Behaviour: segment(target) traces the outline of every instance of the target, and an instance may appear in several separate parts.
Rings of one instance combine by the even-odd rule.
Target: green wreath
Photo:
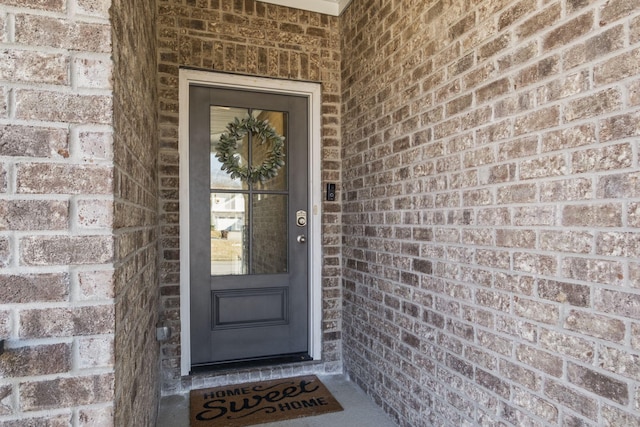
[[[221,135],[216,147],[216,157],[222,164],[221,169],[227,172],[233,178],[239,178],[254,183],[259,181],[263,182],[276,176],[279,170],[284,164],[284,137],[277,133],[267,120],[259,120],[250,116],[241,120],[237,118],[226,126],[227,131]],[[237,151],[237,142],[250,132],[255,137],[261,138],[260,144],[271,143],[271,149],[262,164],[258,167],[240,166],[240,155]]]

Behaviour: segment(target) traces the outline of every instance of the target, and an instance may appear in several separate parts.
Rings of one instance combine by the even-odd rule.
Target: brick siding
[[[158,318],[157,213],[157,101],[155,80],[146,78],[156,70],[155,44],[154,23],[154,2],[114,2],[113,15],[109,15],[111,1],[77,0],[6,0],[0,6],[0,41],[2,48],[0,67],[0,338],[8,339],[6,353],[0,357],[0,425],[70,425],[75,426],[154,425],[159,390],[159,348],[153,331]],[[127,32],[125,28],[138,29],[140,34]]]
[[[114,171],[111,142],[112,138],[111,28],[106,10],[89,10],[85,1],[47,0],[8,0],[0,5],[0,338],[7,339],[6,352],[0,358],[0,425],[42,425],[113,426],[114,372],[114,327],[115,319],[113,265],[115,259],[112,215]],[[67,16],[68,7],[75,8],[76,13]]]
[[[160,347],[156,339],[155,328],[159,320],[158,203],[158,142],[157,81],[153,77],[157,71],[156,0],[112,0],[111,17],[113,30],[114,86],[114,205],[113,212],[115,255],[115,267],[114,282],[116,299],[115,312],[115,426],[154,426],[160,393]]]
[[[423,1],[354,0],[342,17],[342,99],[344,318],[344,357],[347,372],[402,426],[525,425],[640,426],[640,357],[639,229],[639,81],[640,3],[626,0],[592,1],[555,0],[539,1],[482,0]]]
[[[160,350],[152,329],[160,318],[179,332],[178,150],[178,70],[180,66],[323,83],[322,178],[341,183],[340,202],[323,204],[323,372],[345,371],[401,425],[503,425],[640,426],[640,197],[639,96],[640,6],[636,0],[450,0],[355,0],[339,18],[249,0],[159,1],[87,0],[2,0],[0,10],[0,338],[8,339],[6,352],[0,358],[0,425],[153,425],[160,386],[165,394],[208,383],[291,375],[315,367],[262,369],[215,378],[180,379],[178,334]]]

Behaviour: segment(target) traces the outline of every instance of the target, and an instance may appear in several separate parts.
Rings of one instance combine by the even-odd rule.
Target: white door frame
[[[282,80],[195,70],[179,69],[179,150],[180,254],[180,308],[181,330],[181,376],[188,376],[191,369],[191,342],[189,248],[189,98],[189,86],[193,84],[216,87],[236,89],[245,89],[289,95],[306,96],[309,100],[309,184],[308,191],[311,210],[308,222],[311,235],[309,243],[309,354],[316,361],[321,360],[322,330],[322,290],[321,273],[322,269],[321,216],[322,187],[321,180],[321,85],[316,83]]]

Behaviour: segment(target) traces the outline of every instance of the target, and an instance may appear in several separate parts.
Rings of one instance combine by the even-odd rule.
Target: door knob
[[[297,242],[302,244],[306,242],[306,236],[304,235],[300,235],[298,236],[297,237]]]

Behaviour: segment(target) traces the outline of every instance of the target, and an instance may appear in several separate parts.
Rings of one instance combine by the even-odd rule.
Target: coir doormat
[[[239,427],[303,417],[312,416],[332,412],[343,411],[342,407],[319,379],[315,376],[304,376],[293,378],[249,383],[190,391],[190,427]]]

